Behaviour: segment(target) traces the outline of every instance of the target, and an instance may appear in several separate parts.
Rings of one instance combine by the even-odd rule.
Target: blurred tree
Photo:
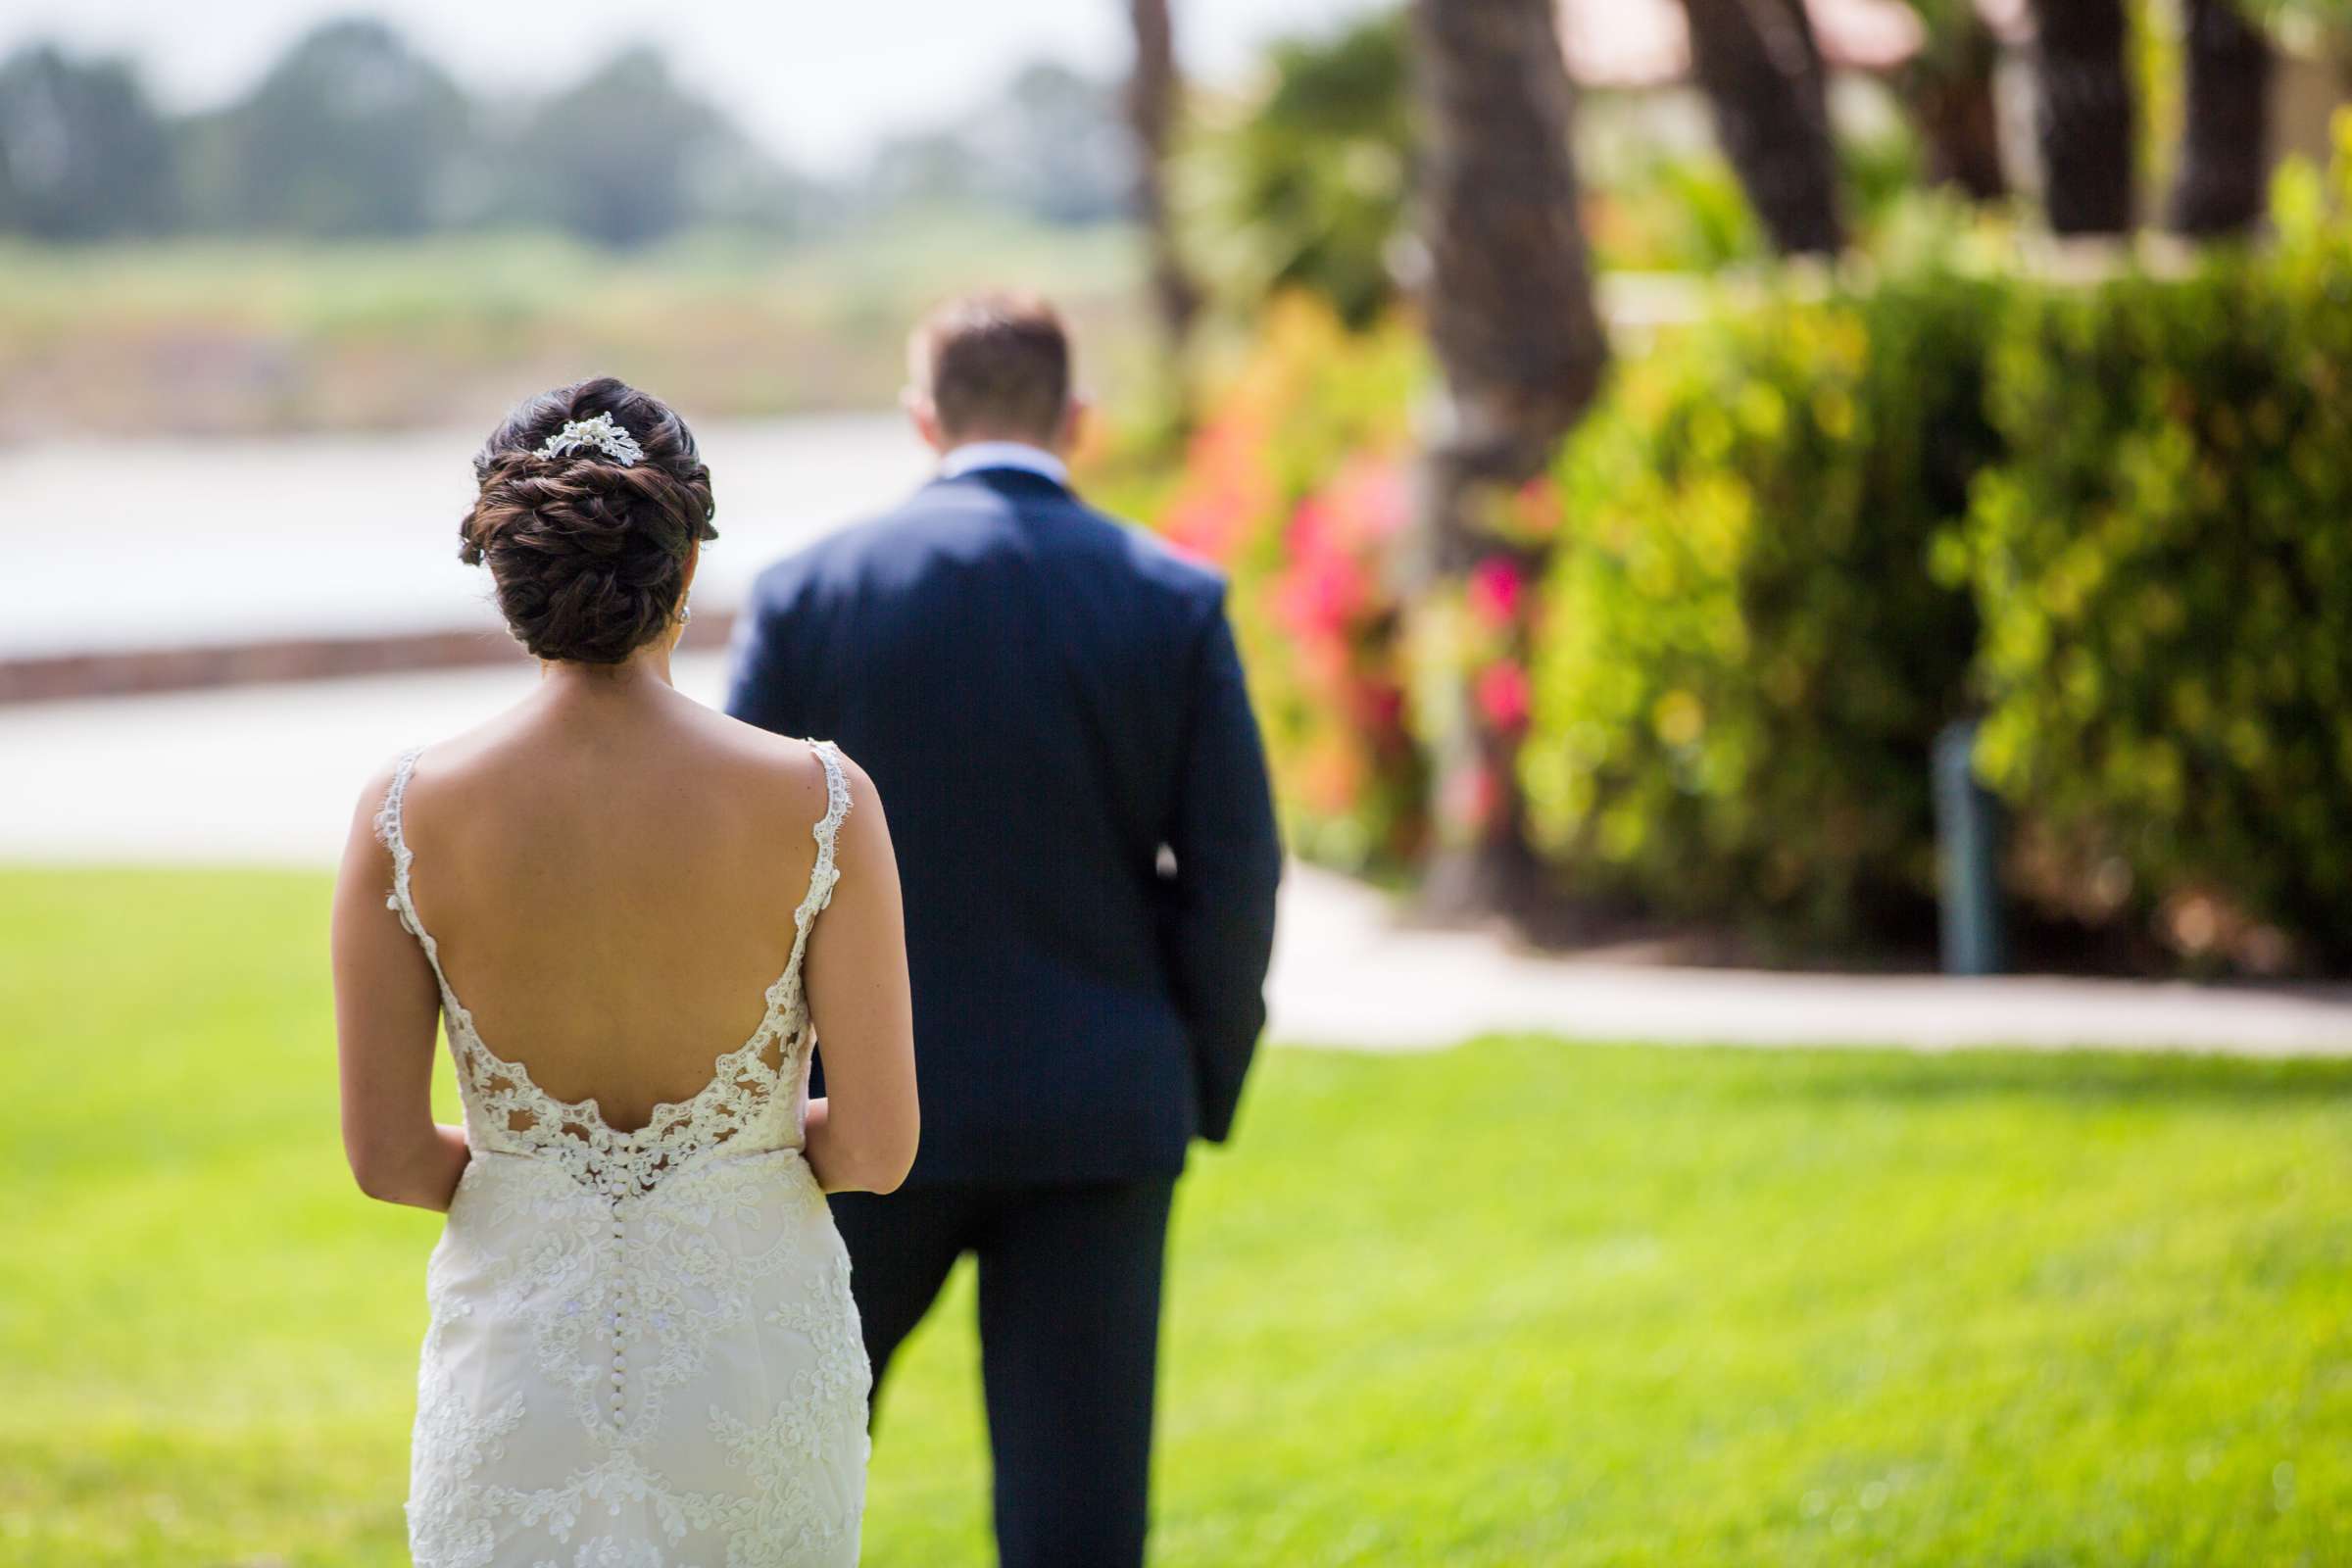
[[[437,226],[451,218],[460,164],[470,148],[471,117],[468,101],[443,72],[412,51],[390,28],[372,20],[328,23],[302,37],[244,100],[189,124],[190,193],[197,220],[208,226],[291,231],[331,236],[412,234]]]
[[[1784,254],[1836,254],[1844,244],[1844,227],[1839,209],[1837,160],[1828,113],[1822,60],[1802,0],[1683,0],[1689,23],[1693,73],[1710,105],[1721,141],[1778,250]]]
[[[1544,468],[1553,448],[1594,396],[1607,361],[1607,345],[1593,298],[1572,144],[1573,106],[1551,0],[1413,0],[1411,16],[1417,96],[1423,112],[1419,230],[1428,255],[1421,299],[1442,374],[1443,408],[1426,444],[1419,533],[1426,583],[1411,612],[1421,623],[1414,638],[1436,662],[1421,721],[1433,750],[1442,837],[1424,893],[1433,913],[1532,912],[1542,902],[1544,880],[1529,845],[1514,761],[1525,703],[1479,700],[1447,657],[1446,618],[1466,601],[1471,583],[1528,582],[1540,566],[1543,544],[1514,540],[1498,523],[1512,494]],[[1525,691],[1525,625],[1509,631],[1510,651],[1481,673],[1485,684]],[[1488,597],[1524,603],[1516,589]]]
[[[2035,122],[2043,169],[2045,210],[2051,229],[2060,234],[2122,234],[2132,229],[2133,210],[2134,109],[2127,57],[2128,21],[2122,0],[2034,0],[2037,36],[2034,60],[2037,92]]]
[[[705,218],[788,221],[792,215],[793,184],[716,110],[676,83],[662,55],[649,47],[636,47],[612,58],[580,83],[538,106],[516,134],[509,161],[513,180],[505,206],[508,214],[553,223],[597,243],[622,247],[648,244]]]
[[[2265,32],[2231,0],[2184,0],[2186,105],[2180,164],[2167,217],[2171,227],[2185,234],[2208,235],[2243,230],[2262,217],[2268,200],[2270,92],[2275,57]]]
[[[167,133],[130,68],[118,62],[76,63],[49,45],[22,49],[0,67],[0,228],[55,240],[82,240],[159,231],[174,217],[175,195],[171,149]]]
[[[1999,44],[1980,15],[1974,0],[1910,0],[1925,28],[1925,44],[1904,72],[1903,91],[1927,153],[1927,179],[1953,186],[1977,202],[1995,201],[2006,195],[2008,187],[2001,160],[1994,75],[2000,57]]]
[[[1175,394],[1172,401],[1179,411],[1190,409],[1189,342],[1192,325],[1200,304],[1200,292],[1183,259],[1167,197],[1166,174],[1180,86],[1169,0],[1128,0],[1136,52],[1125,97],[1134,153],[1134,208],[1146,228],[1151,253],[1152,288]]]
[[[1371,17],[1328,38],[1285,40],[1268,48],[1266,87],[1203,129],[1185,156],[1185,172],[1203,214],[1194,250],[1208,258],[1220,290],[1251,308],[1283,289],[1302,289],[1328,302],[1352,330],[1371,326],[1397,295],[1391,255],[1404,226],[1411,148],[1404,16],[1397,13]]]
[[[869,165],[865,184],[870,205],[880,208],[926,205],[976,205],[1007,207],[1050,223],[1081,224],[1122,217],[1132,210],[1134,172],[1132,150],[1114,90],[1056,62],[1037,61],[1023,67],[981,105],[943,123],[884,140]]]
[[[880,210],[915,206],[958,205],[968,202],[991,182],[982,153],[961,132],[948,127],[889,135],[876,146],[861,180],[867,206]]]
[[[1054,61],[1038,61],[1017,72],[1001,97],[968,122],[968,133],[984,159],[984,193],[1046,221],[1057,223],[1092,223],[1127,215],[1133,196],[1133,152],[1122,128],[1117,95],[1111,87]]]

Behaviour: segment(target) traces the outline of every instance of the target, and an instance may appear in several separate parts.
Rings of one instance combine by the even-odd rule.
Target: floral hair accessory
[[[632,466],[644,458],[644,452],[635,439],[608,414],[600,414],[592,418],[567,422],[539,449],[537,455],[543,458],[558,457],[582,448],[596,448],[622,466]]]

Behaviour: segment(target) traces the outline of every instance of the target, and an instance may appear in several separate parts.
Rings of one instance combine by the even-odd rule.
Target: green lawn
[[[1673,1051],[1501,1040],[1424,1058],[1274,1051],[1253,1092],[1237,1151],[1200,1157],[1178,1211],[1155,1539],[1159,1564],[2326,1564],[2352,1557],[2352,1067],[2126,1058]],[[287,874],[0,874],[0,1098],[14,1118],[0,1159],[9,1199],[0,1268],[0,1561],[13,1565],[397,1564],[422,1262],[437,1221],[367,1203],[347,1184],[336,1150],[320,877]],[[984,1561],[984,1488],[966,1281],[893,1376],[872,1481],[867,1561],[909,1568]]]

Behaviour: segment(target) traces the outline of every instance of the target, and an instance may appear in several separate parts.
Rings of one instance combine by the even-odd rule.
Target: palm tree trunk
[[[1969,2],[1936,24],[1946,33],[1933,40],[1928,55],[1909,73],[1908,93],[1927,153],[1929,182],[1953,186],[1975,202],[1992,202],[2007,196],[2008,184],[2000,156],[1998,112],[1994,92],[1994,74],[1999,58],[1999,44]]]
[[[2128,233],[2133,221],[2133,101],[2127,62],[2128,26],[2122,0],[2035,0],[2037,103],[2036,131],[2042,157],[2045,212],[2052,230],[2063,235]]]
[[[2270,118],[2270,93],[2275,58],[2267,36],[2230,0],[2187,0],[2185,8],[2186,101],[2181,162],[2171,196],[2169,224],[2177,231],[2197,236],[2244,230],[2261,217],[2266,207]]]
[[[1501,564],[1523,580],[1542,564],[1525,546],[1497,538],[1487,525],[1499,496],[1538,474],[1597,389],[1608,352],[1592,293],[1572,145],[1572,103],[1551,0],[1412,0],[1415,86],[1424,118],[1419,166],[1420,229],[1427,256],[1423,307],[1442,374],[1443,405],[1426,447],[1417,519],[1421,579],[1412,613],[1437,613],[1482,566]],[[1518,910],[1541,895],[1541,876],[1525,836],[1515,772],[1518,734],[1482,719],[1468,693],[1471,672],[1450,668],[1440,673],[1455,698],[1432,720],[1441,842],[1424,894],[1431,910],[1449,916]],[[1524,659],[1523,637],[1516,634],[1509,660]],[[1477,806],[1449,819],[1448,802]]]
[[[1720,139],[1776,249],[1783,254],[1836,254],[1844,242],[1837,168],[1821,57],[1801,0],[1684,0],[1690,30],[1693,74],[1710,104]]]
[[[1173,403],[1180,413],[1189,410],[1189,344],[1191,328],[1200,303],[1200,290],[1183,262],[1168,206],[1165,172],[1173,135],[1179,85],[1169,0],[1129,0],[1135,54],[1125,101],[1137,154],[1135,204],[1146,228],[1150,251],[1152,290],[1175,393]]]

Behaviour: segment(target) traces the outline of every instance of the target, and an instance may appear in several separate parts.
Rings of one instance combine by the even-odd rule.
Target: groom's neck
[[[1061,442],[1052,435],[1029,431],[1005,429],[973,428],[943,435],[937,447],[940,456],[944,457],[961,448],[985,444],[1009,444],[1029,447],[1060,459],[1067,459]]]

